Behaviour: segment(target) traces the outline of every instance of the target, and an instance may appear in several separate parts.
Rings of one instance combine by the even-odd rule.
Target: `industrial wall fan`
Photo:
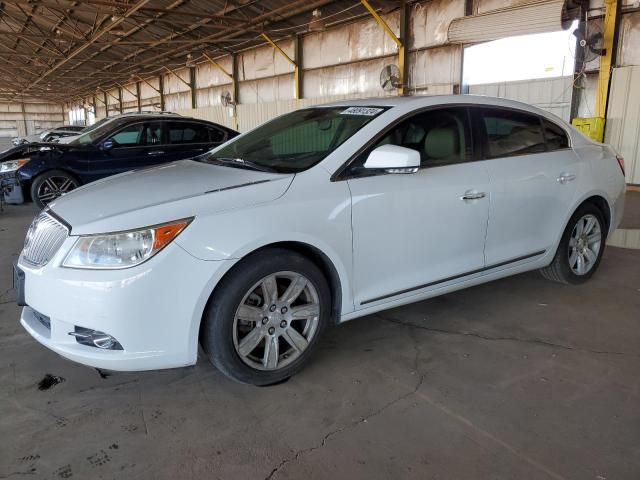
[[[580,29],[576,29],[573,33],[576,37],[580,46],[583,48],[584,54],[584,62],[587,63],[592,61],[606,54],[606,50],[604,47],[604,39],[602,29],[594,22],[589,22],[585,32],[580,31]]]
[[[393,64],[389,64],[384,67],[381,71],[380,76],[380,84],[381,88],[385,91],[391,91],[401,87],[401,80],[400,71],[397,65]]]
[[[235,101],[233,101],[232,94],[228,91],[223,91],[220,96],[220,100],[223,107],[230,107],[235,105]]]

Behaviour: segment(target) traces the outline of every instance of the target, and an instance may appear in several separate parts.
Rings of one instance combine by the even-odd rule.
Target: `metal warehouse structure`
[[[91,114],[98,118],[124,112],[167,110],[213,120],[244,131],[282,113],[308,105],[344,98],[404,94],[461,93],[464,47],[473,43],[527,33],[552,31],[567,27],[573,20],[588,18],[588,25],[605,29],[605,54],[594,61],[582,62],[579,45],[574,79],[554,82],[554,98],[537,82],[519,86],[476,87],[472,92],[495,92],[538,104],[566,117],[605,118],[612,67],[632,67],[639,64],[636,45],[640,34],[640,11],[632,0],[430,0],[426,1],[374,0],[257,1],[151,0],[126,1],[104,0],[12,0],[0,4],[0,59],[5,67],[0,74],[1,137],[29,133],[64,122],[71,110],[80,123]],[[638,155],[635,139],[607,130],[607,137],[633,161]],[[392,71],[395,76],[390,88],[382,89],[381,77]],[[631,182],[640,184],[640,170],[630,161]],[[585,128],[599,128],[594,135],[602,137],[602,124],[589,124]],[[613,82],[614,93],[622,89]],[[556,84],[565,86],[558,94]]]

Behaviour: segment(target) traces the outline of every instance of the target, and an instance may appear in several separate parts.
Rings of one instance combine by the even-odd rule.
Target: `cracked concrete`
[[[33,210],[29,205],[7,208],[0,217],[0,287],[0,361],[0,432],[6,440],[0,442],[0,478],[233,479],[237,478],[290,479],[356,478],[379,479],[640,479],[640,378],[640,251],[608,248],[599,273],[585,286],[572,287],[549,284],[533,272],[359,319],[330,330],[309,367],[285,384],[264,389],[230,383],[202,358],[195,366],[167,371],[97,374],[95,370],[68,362],[37,344],[18,325],[19,310],[12,302],[10,264],[21,244]],[[66,380],[45,391],[38,391],[38,384],[47,373]]]
[[[478,333],[463,331],[455,331],[438,328],[434,328],[423,325],[408,323],[392,318],[388,318],[383,314],[376,314],[377,317],[389,322],[406,327],[417,328],[434,333],[449,335],[459,335],[473,337],[481,340],[494,341],[507,341],[528,343],[548,346],[548,347],[566,350],[573,350],[596,354],[615,355],[628,355],[640,357],[640,355],[635,353],[616,352],[600,350],[587,349],[534,338],[530,339],[525,338],[504,336],[504,337],[483,335]]]

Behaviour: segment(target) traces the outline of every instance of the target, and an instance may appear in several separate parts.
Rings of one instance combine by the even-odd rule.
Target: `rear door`
[[[475,123],[475,138],[479,140],[491,182],[490,210],[485,252],[487,266],[538,256],[552,248],[564,227],[564,222],[576,191],[576,181],[581,174],[581,165],[569,144],[568,136],[563,128],[539,116],[523,111],[502,108],[472,107]]]
[[[227,132],[210,125],[198,122],[190,121],[169,121],[165,122],[167,143],[165,149],[168,161],[179,160],[190,158],[199,155],[224,142],[227,138]]]

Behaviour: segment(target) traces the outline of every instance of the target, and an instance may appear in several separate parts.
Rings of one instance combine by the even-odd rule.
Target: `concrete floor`
[[[230,383],[202,359],[194,368],[141,373],[114,373],[104,378],[95,370],[68,362],[37,344],[18,325],[19,310],[12,301],[10,263],[18,256],[33,206],[7,207],[0,221],[0,478],[159,479],[329,478],[504,479],[639,479],[640,471],[640,250],[608,248],[597,276],[583,287],[558,286],[532,272],[357,320],[330,330],[310,367],[286,383],[264,389]],[[43,391],[37,388],[47,373],[65,380]],[[640,228],[634,221],[637,212],[629,211],[625,228]]]

